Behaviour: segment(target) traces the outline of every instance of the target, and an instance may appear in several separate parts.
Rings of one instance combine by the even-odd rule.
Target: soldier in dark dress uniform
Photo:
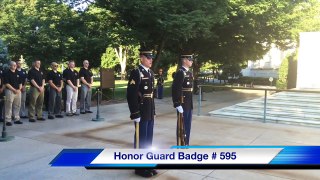
[[[144,149],[149,148],[152,146],[155,109],[153,93],[154,87],[154,74],[151,70],[153,56],[151,51],[143,49],[140,49],[140,60],[141,64],[135,69],[131,71],[130,77],[128,82],[127,91],[127,99],[130,112],[130,118],[135,121],[135,129],[139,124],[139,142],[138,147],[136,147],[136,133],[134,139],[134,147]],[[150,169],[136,169],[134,174],[144,177],[150,177],[157,174],[156,170]]]
[[[193,79],[193,75],[191,71],[190,73],[190,67],[192,66],[193,60],[193,55],[187,54],[182,54],[181,57],[181,61],[182,65],[175,74],[175,75],[172,86],[172,97],[174,108],[175,108],[177,109],[177,113],[182,113],[184,122],[183,121],[183,125],[185,132],[185,145],[189,145],[192,118],[193,102],[192,97]],[[179,144],[178,141],[178,126],[177,129],[177,144]],[[183,96],[183,102],[182,100],[181,96],[182,98]]]

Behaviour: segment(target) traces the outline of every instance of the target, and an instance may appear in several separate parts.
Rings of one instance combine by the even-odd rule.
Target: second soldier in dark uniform
[[[153,136],[154,118],[155,114],[155,108],[153,95],[154,85],[154,73],[150,69],[152,65],[153,58],[152,51],[140,49],[140,60],[141,64],[135,70],[131,71],[130,77],[128,82],[127,93],[127,98],[128,104],[130,111],[130,118],[135,121],[135,128],[137,128],[136,123],[139,123],[139,148],[144,149],[151,148],[152,144]],[[150,169],[137,169],[134,174],[144,177],[150,177],[157,174],[156,170]],[[136,133],[134,139],[134,146],[136,149]]]
[[[189,68],[192,66],[193,60],[193,56],[189,54],[182,54],[180,58],[181,58],[181,61],[182,65],[179,69],[175,74],[175,75],[172,86],[172,98],[175,109],[176,108],[178,113],[182,113],[183,115],[185,134],[186,135],[185,140],[185,145],[189,145],[192,118],[193,102],[192,97],[193,79],[193,75]],[[183,97],[183,102],[181,101],[181,97]],[[178,126],[177,128],[177,133],[178,131]],[[177,136],[177,141],[178,141],[178,137]],[[179,144],[178,142],[176,143]]]

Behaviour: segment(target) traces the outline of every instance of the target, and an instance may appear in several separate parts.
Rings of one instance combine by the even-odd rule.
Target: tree
[[[108,43],[109,31],[107,30],[109,21],[108,20],[109,12],[103,9],[92,6],[86,11],[77,11],[67,4],[61,1],[51,0],[4,0],[0,5],[1,9],[0,30],[0,36],[8,45],[9,54],[12,59],[17,59],[23,54],[29,64],[36,58],[42,60],[47,67],[51,61],[56,61],[60,62],[72,59],[79,63],[86,59],[90,60],[92,66],[100,67],[100,59]]]

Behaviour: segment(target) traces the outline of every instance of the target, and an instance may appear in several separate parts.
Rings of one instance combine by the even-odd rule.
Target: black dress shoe
[[[86,113],[93,113],[93,112],[89,110],[90,111],[86,111]]]
[[[86,114],[86,112],[79,112],[82,114]]]
[[[45,118],[41,117],[42,118],[37,118],[38,121],[45,121]]]
[[[67,113],[66,116],[73,116],[73,113]]]
[[[150,170],[153,175],[154,176],[158,174],[158,172],[154,169],[152,169]]]
[[[48,119],[53,119],[56,118],[52,115],[48,115]]]
[[[12,123],[10,122],[6,122],[6,126],[12,126]]]
[[[135,174],[140,176],[143,177],[147,177],[145,178],[149,177],[152,177],[153,175],[149,170],[143,169],[136,169],[135,172]]]
[[[22,123],[19,119],[18,121],[14,121],[14,124],[23,124],[23,121]]]
[[[27,117],[29,116],[20,116],[20,118],[25,119],[29,118]]]
[[[78,116],[79,116],[79,113],[73,113],[73,115]]]
[[[4,120],[2,119],[0,119],[0,122],[4,122]]]
[[[56,118],[63,118],[63,115],[62,115],[58,114],[60,115],[55,115]]]
[[[36,122],[35,119],[29,119],[29,122]]]

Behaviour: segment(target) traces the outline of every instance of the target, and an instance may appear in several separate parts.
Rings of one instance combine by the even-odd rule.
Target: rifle
[[[186,136],[184,124],[183,113],[178,112],[178,120],[177,118],[178,124],[178,146],[186,146]],[[184,101],[183,96],[181,96],[181,103],[185,102]]]
[[[139,122],[135,122],[135,126],[136,124],[135,129],[135,140],[136,138],[135,144],[135,148],[138,149],[139,149]]]

